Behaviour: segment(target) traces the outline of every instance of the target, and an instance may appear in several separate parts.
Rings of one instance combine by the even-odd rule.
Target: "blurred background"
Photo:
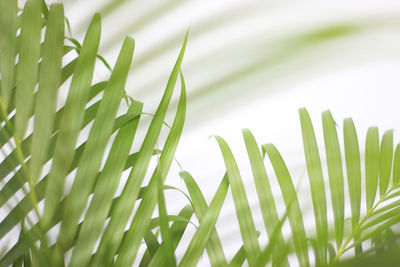
[[[400,1],[395,0],[279,1],[188,1],[178,0],[156,1],[114,0],[64,0],[65,12],[71,27],[71,36],[82,42],[87,25],[95,12],[102,14],[103,23],[100,53],[113,67],[124,37],[128,35],[136,39],[135,55],[126,89],[130,97],[144,102],[144,110],[153,114],[159,102],[183,41],[186,30],[190,28],[189,40],[182,68],[188,93],[187,117],[182,138],[176,154],[177,161],[196,178],[207,200],[210,201],[225,171],[225,166],[215,140],[208,138],[212,135],[219,135],[226,139],[235,155],[240,167],[258,229],[264,229],[249,164],[240,130],[247,127],[253,132],[259,144],[274,143],[283,155],[300,192],[305,192],[301,204],[307,212],[312,213],[311,200],[307,198],[308,183],[305,170],[299,119],[297,109],[305,106],[311,115],[320,147],[323,148],[320,113],[330,108],[338,125],[338,132],[341,139],[342,122],[345,117],[352,117],[356,125],[362,152],[368,126],[378,125],[381,135],[385,129],[398,128],[400,111],[399,97],[400,73]],[[231,198],[229,193],[217,225],[227,258],[231,258],[240,246],[240,235]],[[170,213],[176,213],[188,202],[181,193],[167,191],[167,205]],[[174,163],[166,183],[182,188],[186,188],[178,175],[180,168]],[[109,76],[109,72],[99,60],[94,81],[104,80]],[[172,123],[176,101],[180,95],[177,87],[174,101],[167,122]],[[314,220],[306,218],[306,224],[312,233]],[[259,237],[264,245],[268,239],[263,231]],[[209,266],[208,258],[204,255],[200,265]],[[279,206],[279,192],[273,181],[273,188],[277,195]],[[178,258],[185,249],[183,245],[178,248]],[[269,174],[274,182],[270,166],[266,163]],[[396,144],[399,140],[399,133],[395,132]],[[142,136],[146,129],[144,124]]]

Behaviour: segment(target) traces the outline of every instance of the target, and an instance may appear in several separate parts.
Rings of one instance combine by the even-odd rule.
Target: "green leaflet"
[[[366,203],[367,211],[371,209],[375,201],[378,184],[379,166],[379,133],[377,127],[370,127],[367,133],[365,149],[365,172],[366,194]]]
[[[181,72],[181,94],[178,107],[172,127],[166,141],[157,166],[149,183],[148,188],[138,209],[134,217],[126,238],[122,243],[120,247],[120,251],[115,264],[117,266],[128,266],[132,265],[146,228],[156,204],[157,185],[160,179],[164,182],[173,159],[180,137],[182,132],[186,114],[186,92],[185,83]],[[183,48],[185,47],[186,39]],[[157,114],[156,115],[153,120],[156,118]]]
[[[29,245],[35,243],[39,238],[42,230],[39,224],[35,224],[29,231],[25,236],[27,238],[16,244],[9,250],[5,256],[0,259],[0,266],[7,266],[13,262],[26,252],[30,247]],[[62,200],[59,204],[53,220],[49,227],[53,227],[63,219],[62,215],[62,211],[65,204],[65,200]],[[169,215],[168,217],[170,221],[182,222],[187,224],[189,220],[184,217],[179,216]],[[148,226],[150,230],[155,228],[159,226],[159,218],[153,218],[150,222]],[[139,192],[138,199],[142,198],[147,187],[142,187]],[[110,210],[112,210],[118,201],[119,197],[113,199]],[[14,211],[13,217],[15,220],[16,216],[22,216]],[[74,243],[77,241],[78,235],[76,234],[74,238]],[[110,211],[107,215],[107,219],[111,216]],[[78,233],[81,226],[81,223],[78,227]],[[171,187],[165,186],[165,189],[169,189]],[[25,209],[23,215],[28,213]],[[30,204],[31,199],[28,199]],[[124,236],[125,238],[126,233],[125,231]],[[13,211],[17,209],[15,207]],[[21,212],[21,209],[17,210]],[[31,238],[29,237],[34,236]]]
[[[192,205],[196,216],[200,223],[208,207],[203,195],[199,187],[193,177],[186,171],[181,171],[179,174],[184,181],[187,188],[191,197]],[[210,240],[206,247],[210,260],[211,266],[227,266],[227,262],[224,253],[221,242],[215,228],[214,228],[210,236]]]
[[[352,120],[348,118],[344,120],[343,132],[344,138],[344,143],[346,164],[347,176],[349,192],[351,209],[352,215],[352,219],[353,231],[356,226],[359,220],[360,214],[361,192],[361,177],[360,154],[358,140],[356,130],[354,124]]]
[[[114,141],[105,165],[103,170],[97,179],[96,185],[93,191],[93,197],[82,225],[71,259],[70,266],[86,266],[89,262],[95,243],[100,235],[105,221],[110,210],[114,195],[120,180],[120,177],[124,169],[125,162],[128,156],[139,121],[138,117],[122,127],[119,131]],[[127,113],[132,115],[139,116],[142,110],[142,103],[138,102],[134,102],[130,107]]]
[[[379,184],[380,192],[381,196],[385,194],[388,188],[388,187],[390,180],[391,172],[393,157],[393,130],[390,130],[385,132],[382,138],[379,157]]]
[[[287,264],[286,259],[287,261],[286,249],[285,245],[279,244],[278,241],[281,235],[281,230],[289,212],[291,204],[293,203],[293,199],[289,204],[288,210],[287,210],[282,218],[278,222],[275,226],[272,232],[268,241],[268,245],[261,252],[258,258],[256,266],[265,266],[269,262],[271,257],[275,255],[275,266],[282,266],[282,264]],[[279,252],[281,253],[274,253],[274,250]]]
[[[78,166],[77,173],[67,200],[64,212],[65,216],[61,226],[57,244],[59,244],[61,249],[66,245],[70,243],[75,235],[76,225],[82,213],[85,208],[87,199],[95,182],[102,160],[104,151],[111,134],[116,114],[122,98],[127,77],[133,56],[134,44],[134,40],[128,37],[125,40],[122,48],[109,81],[106,86],[96,117],[87,140],[85,148]]]
[[[323,130],[324,134],[324,139],[326,154],[326,158],[328,169],[330,190],[331,192],[331,199],[333,211],[335,228],[336,240],[337,249],[341,246],[343,240],[344,224],[344,212],[345,208],[344,201],[344,190],[343,171],[343,167],[339,142],[337,133],[336,128],[336,124],[330,112],[326,110],[322,115]]]
[[[144,237],[144,240],[148,249],[148,253],[149,252],[151,257],[153,257],[158,249],[159,249],[160,245],[158,242],[157,237],[151,231],[147,231]]]
[[[180,212],[178,216],[183,218],[187,220],[187,221],[181,220],[183,221],[175,221],[172,225],[170,229],[172,240],[173,249],[175,250],[177,247],[185,231],[188,224],[188,222],[191,217],[193,213],[193,209],[190,205],[186,205]],[[149,260],[149,265],[152,266],[161,266],[164,260],[162,255],[161,250],[157,250],[153,257]],[[147,261],[142,259],[140,266],[147,266],[146,262]],[[162,247],[163,245],[164,241],[161,245]]]
[[[324,265],[327,261],[327,245],[328,239],[327,232],[328,228],[327,221],[326,200],[325,189],[320,158],[313,127],[308,113],[303,107],[299,112],[301,126],[303,139],[303,144],[307,168],[312,200],[313,204],[318,246],[318,257],[321,262],[316,264]]]
[[[220,136],[215,136],[216,139],[219,145],[225,162],[227,174],[231,188],[233,198],[235,206],[236,213],[239,224],[244,247],[247,257],[250,266],[255,266],[257,258],[260,252],[260,248],[259,245],[256,231],[253,219],[246,194],[236,162],[230,149],[224,140]]]
[[[162,125],[172,94],[180,68],[186,46],[187,38],[187,34],[184,43],[167,85],[167,87],[160,104],[150,126],[144,141],[138,155],[137,163],[133,167],[130,174],[121,196],[121,200],[116,206],[113,212],[112,218],[102,238],[98,251],[100,252],[93,260],[93,266],[99,266],[99,264],[107,264],[112,260],[121,241],[123,232],[137,198],[138,190],[144,178],[151,156],[154,147],[158,138]]]
[[[38,70],[38,65],[40,56],[41,26],[41,8],[39,0],[28,0],[25,5],[22,15],[21,33],[19,37],[19,51],[16,81],[16,107],[15,132],[19,140],[23,139],[31,112],[33,101],[33,96],[34,88],[37,82]]]
[[[270,160],[275,172],[287,210],[288,210],[288,218],[290,225],[295,249],[300,266],[309,266],[309,262],[307,240],[301,211],[296,192],[291,177],[287,168],[279,152],[274,145],[270,144],[262,145],[263,153],[267,154]]]
[[[394,155],[393,164],[393,185],[397,187],[400,181],[400,145],[399,143],[396,147]]]
[[[64,35],[64,12],[62,4],[53,4],[50,8],[47,28],[42,53],[42,59],[39,78],[39,87],[36,96],[36,103],[40,103],[35,108],[34,130],[32,135],[30,167],[30,176],[33,181],[37,181],[46,158],[48,150],[53,124],[55,118],[58,87],[61,81],[61,67],[64,45],[63,47]],[[47,74],[52,73],[51,76]],[[16,119],[18,122],[18,115]]]
[[[251,132],[247,129],[245,129],[242,134],[244,139],[254,178],[255,184],[260,205],[266,229],[270,238],[276,226],[279,222],[279,218],[276,210],[276,206],[273,195],[270,188],[269,179],[267,175],[261,154],[255,139]],[[277,244],[276,248],[274,252],[274,262],[278,257],[282,250],[285,246],[282,234],[277,234],[276,240]],[[280,266],[289,266],[287,259],[285,258],[280,262]]]
[[[225,175],[220,184],[207,210],[201,220],[199,227],[195,233],[194,237],[192,238],[188,247],[179,265],[179,266],[184,267],[196,266],[197,263],[202,254],[204,249],[209,241],[209,238],[214,228],[226,196],[229,185],[228,177]]]
[[[14,74],[15,70],[14,66],[16,58],[17,50],[17,24],[18,0],[0,0],[0,48],[1,54],[0,54],[1,94],[2,110],[3,108],[6,110],[8,106],[11,99],[12,91],[14,84]]]
[[[161,176],[157,176],[157,188],[158,206],[160,221],[160,229],[163,245],[160,250],[163,256],[163,262],[166,266],[170,266],[172,267],[177,265],[172,242],[172,236],[169,227],[169,223],[167,213],[166,205],[164,196],[163,187],[164,180]]]
[[[81,129],[86,101],[89,95],[90,86],[92,79],[95,60],[100,40],[101,20],[99,15],[95,15],[92,20],[86,35],[71,83],[70,89],[64,109],[63,116],[63,123],[60,128],[60,132],[56,143],[52,167],[50,171],[46,192],[45,207],[42,222],[44,226],[50,224],[52,218],[56,207],[61,197],[64,181],[71,164],[75,150],[75,146],[79,132]]]

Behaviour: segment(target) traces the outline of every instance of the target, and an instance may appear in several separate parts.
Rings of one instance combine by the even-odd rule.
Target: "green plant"
[[[136,259],[143,266],[195,266],[206,248],[212,266],[241,266],[246,260],[250,266],[263,266],[272,261],[274,266],[289,266],[288,255],[295,254],[301,266],[309,266],[311,262],[318,266],[341,264],[342,254],[355,247],[355,254],[350,264],[377,256],[395,255],[397,234],[389,228],[399,222],[400,168],[400,145],[393,149],[393,131],[386,131],[380,143],[377,127],[368,129],[365,148],[365,175],[362,175],[362,158],[354,125],[350,118],[343,123],[344,155],[343,161],[335,123],[330,112],[324,112],[322,118],[328,177],[324,179],[319,151],[310,117],[305,109],[299,110],[306,162],[316,227],[313,235],[307,235],[303,220],[303,214],[291,176],[278,150],[271,143],[259,147],[250,131],[244,129],[243,134],[269,242],[266,247],[259,246],[257,229],[255,227],[240,173],[230,148],[220,136],[216,138],[226,165],[226,173],[209,206],[194,178],[186,170],[180,173],[189,194],[189,204],[176,215],[167,214],[163,190],[176,189],[164,184],[182,132],[186,110],[186,92],[184,79],[180,69],[187,41],[187,34],[159,105],[138,152],[131,154],[131,147],[142,116],[142,103],[126,97],[124,89],[134,50],[134,40],[126,37],[109,80],[92,85],[92,79],[96,58],[109,65],[97,52],[100,40],[101,22],[99,14],[93,17],[82,45],[76,40],[64,36],[65,20],[62,4],[52,4],[49,10],[42,0],[29,0],[20,13],[16,1],[0,0],[0,29],[1,117],[0,142],[4,158],[0,165],[0,180],[4,181],[0,193],[0,206],[6,207],[14,201],[14,205],[0,223],[0,238],[19,226],[20,234],[17,243],[1,256],[0,266],[62,266],[66,264],[66,253],[73,247],[68,266],[131,266]],[[222,243],[214,227],[230,187],[244,245],[230,261],[225,257]],[[163,148],[159,150],[156,146],[179,74],[181,83],[181,91],[176,115]],[[287,213],[279,217],[263,159],[267,155],[279,184]],[[194,212],[199,223],[182,259],[177,263],[175,251]],[[57,90],[64,90],[64,84],[70,78],[71,83],[65,105],[57,111]],[[152,156],[160,156],[148,184],[143,183]],[[114,197],[122,174],[127,169],[131,171],[120,196]],[[330,191],[334,221],[328,222],[326,187]],[[62,68],[62,57],[74,49],[78,56]],[[78,147],[79,133],[90,125],[90,133]],[[67,176],[75,171],[72,187],[64,193]],[[128,104],[123,115],[117,117],[117,112],[125,96]],[[291,232],[290,238],[284,237],[281,230],[287,219]],[[56,243],[49,243],[49,237],[57,224]],[[142,241],[148,249],[142,256],[137,253]],[[136,204],[138,206],[128,230],[125,229]],[[22,200],[13,200],[18,190],[24,191]],[[351,218],[345,218],[345,209],[351,206]],[[366,213],[361,212],[362,195],[365,199]],[[367,240],[374,240],[375,246],[364,245]],[[45,40],[41,42],[41,31],[45,31]],[[158,217],[151,217],[158,206]],[[31,117],[34,123],[32,129],[28,123]],[[107,143],[111,143],[111,150],[106,152]],[[73,45],[65,45],[64,41],[70,41]],[[352,222],[347,228],[346,219]],[[101,168],[103,157],[106,163]],[[98,238],[99,246],[94,250]],[[46,167],[51,160],[51,168]],[[344,200],[348,193],[349,201]]]

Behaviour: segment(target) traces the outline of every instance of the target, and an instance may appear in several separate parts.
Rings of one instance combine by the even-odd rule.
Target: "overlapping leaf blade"
[[[208,208],[207,204],[201,191],[199,187],[193,177],[186,171],[181,171],[180,175],[184,181],[187,188],[191,197],[192,203],[193,208],[196,216],[201,223],[202,219]],[[227,263],[222,246],[222,245],[217,232],[215,228],[214,228],[210,236],[210,240],[206,247],[210,260],[211,266],[227,266]]]
[[[295,188],[288,170],[279,152],[273,144],[267,144],[262,146],[263,150],[268,156],[274,169],[276,176],[280,186],[281,191],[286,207],[288,211],[288,218],[290,225],[295,249],[300,266],[309,266],[309,261],[307,240],[304,225],[303,218],[297,195]]]
[[[244,248],[246,252],[248,262],[250,266],[255,266],[257,258],[260,252],[260,247],[258,241],[257,234],[254,223],[251,211],[249,205],[247,197],[237,164],[231,151],[229,147],[224,140],[220,137],[216,135],[216,139],[219,145],[225,162],[227,174],[231,188],[233,198],[237,217],[239,223],[241,235],[242,236]]]
[[[251,165],[256,188],[263,217],[265,226],[268,233],[269,238],[270,238],[276,226],[279,222],[279,218],[277,213],[276,206],[272,192],[270,186],[269,179],[267,175],[261,154],[257,144],[253,135],[249,130],[245,129],[243,132],[243,136],[245,143],[248,155]],[[285,246],[282,234],[278,233],[276,237],[277,246],[275,247],[274,256],[275,260],[277,260],[281,251]],[[288,266],[288,262],[285,258],[281,259],[280,266]]]
[[[185,267],[196,266],[197,263],[209,241],[209,237],[213,231],[226,196],[229,185],[228,177],[225,175],[220,184],[207,210],[201,220],[199,227],[192,238],[188,247],[179,265],[181,267]]]
[[[64,212],[64,218],[61,227],[57,243],[62,250],[65,243],[67,245],[71,243],[75,234],[78,221],[86,205],[87,199],[91,191],[98,173],[105,148],[110,137],[116,113],[123,95],[125,84],[133,55],[134,45],[134,40],[128,37],[125,40],[114,69],[104,91],[103,97],[96,115],[95,120],[86,143],[85,148],[78,166],[77,173],[67,200]]]
[[[61,197],[64,181],[73,159],[75,145],[78,137],[79,132],[81,129],[86,101],[89,94],[90,85],[92,81],[94,65],[100,39],[101,23],[100,17],[97,13],[93,18],[85,38],[71,83],[70,89],[63,113],[63,123],[60,127],[60,132],[56,143],[52,167],[49,176],[46,192],[46,197],[44,213],[42,222],[45,227],[50,223],[56,207]]]
[[[119,131],[114,141],[103,170],[97,179],[97,182],[93,192],[93,197],[85,217],[83,224],[79,233],[79,237],[71,258],[70,266],[88,265],[91,254],[97,239],[100,235],[105,221],[110,210],[114,194],[117,188],[126,160],[127,160],[140,117],[138,117],[122,127]],[[141,112],[143,104],[139,102],[133,102],[127,113],[138,116]]]
[[[116,266],[125,266],[133,264],[139,246],[148,224],[157,201],[156,197],[158,188],[159,178],[163,184],[164,183],[170,167],[182,132],[186,114],[186,91],[184,79],[181,72],[181,93],[178,107],[173,124],[167,138],[157,166],[150,181],[142,201],[134,217],[125,239],[121,244],[120,248],[120,252],[116,261]],[[184,51],[185,43],[184,44],[182,51]]]
[[[183,221],[176,221],[171,225],[170,232],[171,232],[173,249],[175,250],[177,247],[187,227],[189,220],[193,214],[193,210],[192,206],[188,205],[187,204],[180,212],[178,216],[187,220],[187,221],[181,220]],[[164,260],[162,255],[161,250],[157,250],[153,257],[150,259],[149,266],[161,266]],[[142,260],[140,266],[147,266],[146,262]],[[162,247],[163,245],[164,241],[161,245]]]

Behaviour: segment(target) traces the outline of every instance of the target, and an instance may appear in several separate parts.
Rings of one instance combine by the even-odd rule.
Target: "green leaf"
[[[243,244],[245,249],[248,261],[250,266],[255,266],[257,258],[260,252],[260,247],[258,241],[257,234],[248,201],[244,186],[241,178],[239,170],[233,155],[229,147],[225,141],[219,136],[215,136],[218,143],[224,159],[227,173],[229,181],[231,187],[232,195],[236,211],[236,215],[239,223],[241,235],[243,240]]]
[[[389,210],[389,211],[382,214],[371,220],[367,223],[362,226],[362,230],[365,230],[372,227],[377,225],[389,219],[400,216],[400,209],[396,208],[395,209]]]
[[[164,181],[162,177],[158,175],[158,186],[157,188],[158,206],[160,221],[160,229],[163,245],[161,248],[161,252],[163,255],[163,262],[168,266],[176,266],[176,261],[174,253],[174,250],[172,242],[172,237],[170,232],[166,205],[163,190],[163,185]]]
[[[370,127],[367,133],[365,149],[365,162],[366,196],[366,203],[367,211],[371,209],[375,201],[378,184],[379,164],[379,135],[377,127]]]
[[[400,145],[399,143],[396,147],[394,155],[393,166],[393,185],[397,187],[400,182]]]
[[[267,175],[263,161],[263,159],[255,139],[251,132],[246,128],[243,132],[243,136],[245,143],[252,170],[261,210],[264,221],[265,226],[269,237],[270,238],[276,226],[279,222],[278,214],[276,210],[276,206],[269,182],[269,179]],[[274,252],[274,259],[278,259],[277,258],[281,251],[280,251],[285,245],[282,233],[279,233],[276,239],[277,244],[276,248]],[[281,266],[289,266],[287,259],[282,259]]]
[[[391,173],[392,164],[393,158],[393,130],[390,130],[385,132],[382,138],[380,151],[379,158],[379,184],[380,192],[381,196],[385,194],[387,190],[389,184]]]
[[[30,116],[33,103],[33,95],[38,76],[38,65],[40,56],[41,26],[41,4],[39,0],[28,0],[25,5],[22,15],[22,19],[21,32],[19,38],[19,51],[16,81],[16,110],[15,129],[16,135],[21,141],[24,137],[28,121]]]
[[[282,266],[282,264],[286,264],[284,260],[287,260],[286,248],[285,244],[279,244],[278,239],[280,238],[281,232],[283,225],[287,218],[290,208],[290,207],[293,202],[294,197],[292,197],[292,201],[289,204],[288,210],[287,210],[282,218],[278,222],[275,226],[271,234],[266,247],[262,251],[257,261],[257,266],[266,266],[272,256],[275,254],[275,262],[275,266]],[[280,252],[278,253],[274,254],[274,250]]]
[[[134,44],[134,40],[127,36],[124,43],[109,81],[106,86],[96,117],[87,140],[84,152],[78,165],[77,173],[67,200],[64,212],[64,216],[57,242],[62,250],[64,246],[69,245],[75,235],[77,224],[81,215],[85,208],[88,197],[92,189],[103,158],[103,154],[111,134],[116,114],[122,98],[127,77],[133,56]]]
[[[229,185],[228,177],[225,175],[220,184],[207,210],[201,220],[199,227],[192,238],[188,247],[179,265],[181,267],[185,267],[196,266],[197,263],[202,254],[204,249],[208,243],[210,236],[213,231],[226,196]]]
[[[306,109],[302,108],[299,111],[303,140],[303,144],[310,186],[314,212],[318,246],[318,257],[322,261],[316,264],[326,265],[327,260],[327,243],[328,239],[327,232],[328,228],[327,221],[326,198],[325,189],[320,158],[317,144],[311,120]]]
[[[322,113],[323,130],[324,134],[324,139],[326,154],[326,158],[328,169],[330,190],[331,192],[331,199],[334,218],[336,241],[337,248],[340,248],[343,240],[344,222],[344,212],[345,208],[344,201],[344,192],[343,169],[340,147],[337,133],[336,128],[336,124],[329,110]]]
[[[101,19],[97,13],[93,18],[86,35],[80,55],[76,66],[74,75],[72,79],[70,89],[64,109],[63,117],[59,135],[56,143],[52,167],[50,171],[46,192],[45,205],[42,223],[45,226],[50,223],[55,211],[57,205],[61,197],[65,178],[72,162],[75,149],[75,145],[81,128],[84,115],[85,104],[89,95],[90,86],[92,79],[96,55],[99,46],[101,27]]]
[[[345,154],[347,175],[348,185],[350,200],[351,212],[352,216],[351,217],[353,232],[357,233],[357,230],[356,230],[360,216],[361,192],[361,173],[360,156],[359,145],[356,130],[352,119],[348,118],[344,120],[344,125],[343,129]],[[361,251],[361,246],[356,249],[356,254],[359,254]],[[359,239],[358,233],[353,239]]]
[[[11,98],[12,92],[14,85],[14,74],[15,70],[14,66],[16,58],[17,50],[17,24],[18,0],[0,0],[0,49],[1,53],[0,55],[1,93],[2,93],[1,100],[4,109],[6,109],[9,104]]]
[[[42,53],[42,59],[39,78],[39,87],[36,96],[35,114],[34,125],[34,130],[32,135],[30,167],[30,176],[33,181],[37,181],[41,172],[42,166],[45,162],[45,159],[48,152],[49,143],[56,112],[58,87],[61,81],[61,66],[63,53],[64,31],[64,12],[62,4],[53,4],[50,8],[47,28]]]
[[[187,188],[191,197],[192,205],[196,216],[200,223],[208,207],[204,197],[199,187],[193,177],[186,171],[181,171],[179,174],[184,181]],[[206,247],[209,256],[210,262],[212,266],[227,266],[227,263],[222,246],[222,245],[215,227],[214,228],[210,236],[210,240]]]
[[[33,244],[40,238],[39,234],[43,234],[43,230],[39,223],[31,228],[25,237],[30,237],[30,239],[19,242],[12,247],[3,258],[0,259],[0,266],[7,266],[13,262],[26,252],[29,248],[29,244]],[[28,212],[22,208],[20,207],[21,204],[14,208],[12,212],[6,217],[12,220],[18,220],[17,223],[18,223],[22,220],[19,218],[24,218]],[[63,219],[62,215],[62,211],[66,201],[64,198],[59,204],[56,211],[54,218],[49,227],[50,228],[54,227],[58,223]],[[174,221],[188,223],[188,220],[184,217],[169,215],[168,217],[170,221]],[[155,218],[150,221],[148,230],[152,229],[159,226],[159,218]],[[138,199],[142,198],[147,187],[142,187],[139,192]],[[22,202],[27,202],[25,206],[27,205],[31,205],[30,209],[32,209],[32,205],[31,200],[26,196]],[[112,204],[110,210],[112,210],[118,201],[119,197],[113,198]],[[74,243],[77,241],[78,235],[76,235],[74,239]],[[111,214],[109,212],[106,218],[109,218]],[[22,209],[24,213],[18,213]],[[8,229],[8,231],[12,229],[13,226]],[[2,225],[5,223],[3,220]],[[77,227],[80,228],[81,224]],[[133,156],[137,156],[134,153]]]
[[[181,76],[181,94],[178,107],[172,127],[166,141],[158,163],[149,184],[142,201],[134,217],[126,238],[122,243],[120,247],[120,252],[116,261],[116,266],[130,266],[134,260],[141,241],[144,235],[150,218],[152,214],[157,201],[156,197],[157,193],[158,179],[160,179],[164,182],[173,159],[180,137],[182,132],[186,114],[186,89],[182,73]],[[123,201],[117,204],[123,205]],[[110,234],[114,233],[110,229]],[[153,119],[156,119],[157,113]],[[110,262],[108,258],[106,262]],[[122,192],[122,199],[124,197]],[[129,210],[128,214],[132,212]],[[139,158],[141,152],[139,152]]]
[[[183,221],[175,221],[172,225],[170,229],[171,234],[172,236],[172,240],[173,248],[175,251],[187,227],[189,219],[190,219],[193,213],[193,209],[190,205],[186,205],[180,212],[178,216],[182,218],[186,219],[186,221],[182,220]],[[162,265],[164,260],[163,255],[161,252],[161,250],[157,250],[153,257],[149,260],[151,262],[145,262],[147,261],[142,259],[140,266],[145,266],[149,265],[156,266],[160,266]],[[162,247],[163,245],[164,241],[161,245]]]
[[[124,169],[139,121],[140,116],[129,122],[120,129],[114,141],[108,157],[102,172],[98,177],[96,185],[93,191],[93,197],[80,230],[78,239],[75,245],[70,262],[70,266],[86,266],[89,262],[95,243],[102,232],[104,223],[110,210],[114,195],[119,183],[121,175]],[[139,102],[133,102],[127,113],[137,116],[141,114],[143,104]]]
[[[238,251],[237,251],[229,264],[229,266],[234,267],[238,267],[243,266],[243,264],[246,259],[246,255],[243,244]]]
[[[155,256],[154,255],[158,249],[159,249],[160,245],[158,241],[156,236],[154,235],[152,231],[147,231],[144,237],[144,240],[149,251],[151,256]]]
[[[268,156],[274,169],[281,191],[288,213],[289,224],[290,224],[295,249],[300,266],[309,266],[308,250],[307,241],[302,215],[296,192],[291,177],[287,168],[279,152],[273,144],[267,144],[262,146],[263,150]]]
[[[11,180],[1,189],[0,194],[0,205],[2,205],[28,180],[23,174],[22,170],[20,168],[15,174]],[[15,164],[9,164],[9,162],[17,162],[18,160],[16,153],[16,149],[10,153],[2,163],[0,163],[0,180],[4,179],[4,178],[16,168]],[[57,127],[61,120],[62,114],[63,109],[60,109],[56,115],[53,132],[52,138],[50,139],[49,150],[47,155],[44,161],[48,161],[54,153],[55,141],[58,135],[58,127]],[[94,104],[89,107],[85,112],[83,127],[85,127],[94,117],[98,108],[100,100]],[[74,169],[77,165],[81,155],[83,151],[83,149],[78,148],[75,153],[74,159],[71,165],[71,168]],[[31,145],[32,137],[31,135],[22,141],[21,147],[23,152],[27,151]],[[93,86],[91,93],[91,99],[96,95],[98,91],[104,88],[105,83],[100,83]],[[117,129],[124,119],[124,116],[117,119],[115,130]],[[30,164],[29,159],[26,163]]]

